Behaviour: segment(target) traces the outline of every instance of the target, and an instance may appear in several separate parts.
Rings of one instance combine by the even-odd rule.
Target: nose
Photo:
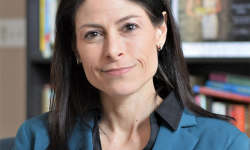
[[[113,34],[106,35],[108,36],[106,37],[104,46],[105,50],[105,57],[110,60],[115,61],[116,61],[120,59],[124,56],[124,52],[123,43],[121,39],[117,33],[113,33]]]

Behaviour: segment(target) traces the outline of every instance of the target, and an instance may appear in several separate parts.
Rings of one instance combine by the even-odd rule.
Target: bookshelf
[[[43,86],[48,83],[49,83],[51,59],[44,59],[41,54],[39,50],[39,0],[27,0],[27,60],[27,119],[31,118],[40,114],[41,114],[41,98]],[[188,65],[189,73],[192,75],[208,77],[208,74],[213,71],[223,72],[242,75],[246,76],[250,76],[250,58],[187,58],[186,60]],[[250,108],[250,103],[243,103],[246,105]]]
[[[209,72],[215,71],[220,72],[225,72],[233,74],[237,74],[246,76],[250,76],[250,58],[241,58],[243,59],[237,58],[194,58],[187,58],[186,60],[188,65],[189,71],[190,74],[195,75],[202,76],[206,76],[210,73]]]
[[[39,50],[39,0],[27,0],[27,119],[31,118],[40,114],[41,114],[41,92],[44,84],[49,83],[50,69],[50,64],[51,60],[42,58],[42,56]]]
[[[212,72],[222,72],[226,73],[231,74],[241,75],[250,77],[250,58],[246,59],[232,59],[232,61],[229,59],[220,58],[222,59],[187,59],[190,75],[201,77],[205,78],[205,80],[209,80],[209,74]],[[206,110],[213,112],[217,112],[216,111],[212,111],[212,108],[216,107],[216,106],[211,104],[216,103],[224,106],[221,106],[223,107],[217,105],[218,108],[225,110],[225,113],[221,113],[224,114],[229,115],[234,114],[234,116],[238,116],[236,119],[235,125],[238,126],[244,122],[242,118],[245,118],[245,123],[244,127],[239,127],[243,132],[243,128],[245,128],[245,132],[248,136],[249,138],[250,134],[249,122],[250,120],[250,98],[248,95],[248,99],[240,100],[239,101],[240,98],[235,99],[234,100],[233,95],[224,94],[221,98],[218,91],[215,91],[211,92],[198,92],[197,94],[198,98],[201,95],[205,96],[205,104],[207,108]],[[244,117],[239,117],[240,116],[234,113],[230,113],[229,108],[233,107],[237,105],[245,107],[244,112],[245,110]],[[241,111],[241,116],[243,110],[236,110],[239,112]]]

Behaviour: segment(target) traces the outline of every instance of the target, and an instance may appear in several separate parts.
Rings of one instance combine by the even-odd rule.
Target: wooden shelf
[[[225,63],[229,64],[234,63],[241,64],[245,63],[243,64],[249,64],[250,67],[250,58],[186,58],[187,63],[200,63],[209,64],[213,64],[217,63],[215,64]]]
[[[38,64],[46,64],[44,65],[48,64],[51,64],[51,58],[49,59],[45,59],[41,57],[34,57],[30,58],[31,63]]]

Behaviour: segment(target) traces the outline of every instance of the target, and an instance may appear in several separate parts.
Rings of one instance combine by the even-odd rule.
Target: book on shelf
[[[42,55],[42,57],[43,57],[47,59],[51,57],[52,55],[52,51],[54,46],[55,38],[55,18],[58,4],[58,0],[39,0],[39,41],[39,48]]]
[[[218,88],[224,91],[226,91],[242,95],[249,96],[250,96],[250,86],[246,86],[234,84],[220,82],[216,81],[215,81],[210,80],[206,81],[205,85],[209,87],[216,88]]]
[[[209,74],[209,79],[215,81],[223,82],[225,83],[234,84],[246,86],[250,87],[250,77],[248,76],[244,76],[232,74],[224,73],[213,72]]]
[[[207,96],[203,94],[197,94],[195,97],[195,99],[196,103],[200,106],[205,110],[210,111],[208,112],[212,112],[212,109],[211,111],[213,101],[214,101],[212,97]]]
[[[250,82],[250,77],[246,76],[242,76],[233,74],[221,73],[215,72],[211,72],[207,81],[204,82],[204,85],[199,84],[197,85],[193,85],[193,92],[212,96],[217,97],[224,99],[233,100],[243,102],[250,102],[250,85],[248,86],[247,82]],[[195,77],[194,79],[196,80],[199,78]]]
[[[245,133],[249,134],[247,135],[250,136],[249,123],[250,118],[249,117],[249,112],[250,114],[249,109],[249,104],[246,108],[245,106]]]
[[[245,122],[246,124],[245,119],[246,119],[245,114],[246,114],[245,105],[234,104],[230,104],[229,106],[228,104],[228,116],[230,116],[236,119],[236,121],[232,122],[235,126],[243,132],[245,132],[246,131]]]
[[[39,48],[41,53],[43,53],[45,50],[46,45],[45,42],[45,0],[39,0]]]
[[[203,94],[199,94],[195,96],[195,100],[197,104],[201,106],[203,109],[207,110],[208,108],[207,103],[207,99],[205,95]]]
[[[194,93],[196,94],[195,99],[198,105],[199,105],[204,109],[213,113],[230,116],[236,119],[236,121],[232,121],[232,124],[236,126],[240,130],[250,136],[249,126],[249,122],[250,94],[250,87],[247,82],[250,81],[249,77],[222,73],[213,73],[215,72],[209,74],[209,77],[207,81],[206,80],[202,86],[202,84],[194,85],[193,88]]]
[[[197,85],[193,86],[193,89],[194,93],[199,93],[204,94],[206,95],[215,97],[228,100],[241,102],[250,103],[250,96],[248,96],[232,93],[233,92],[224,91],[218,88],[213,88],[204,86],[200,86]]]
[[[222,115],[227,115],[227,104],[225,102],[221,102],[217,101],[216,102],[212,102],[211,107],[211,112],[214,113]]]
[[[191,86],[198,85],[204,85],[205,84],[206,78],[204,76],[200,76],[190,75],[189,80],[190,78],[190,84]]]
[[[42,90],[42,96],[41,109],[41,113],[44,113],[49,111],[50,102],[51,92],[51,88],[49,84],[45,84]]]
[[[244,132],[249,136],[250,136],[249,129],[249,110],[248,108],[249,104],[247,103],[236,103],[228,101],[223,100],[219,98],[208,96],[203,94],[199,94],[197,95],[196,95],[195,99],[198,105],[199,105],[204,109],[210,112],[217,114],[230,116],[234,118],[235,118],[236,121],[232,121],[232,124],[236,126],[237,128],[243,132]],[[203,102],[200,101],[204,101],[205,105],[201,103]]]

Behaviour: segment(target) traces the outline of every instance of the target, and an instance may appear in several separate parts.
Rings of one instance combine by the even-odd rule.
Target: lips
[[[131,70],[134,66],[131,67],[117,68],[107,70],[103,71],[103,72],[113,76],[120,76],[124,74],[125,74]]]

